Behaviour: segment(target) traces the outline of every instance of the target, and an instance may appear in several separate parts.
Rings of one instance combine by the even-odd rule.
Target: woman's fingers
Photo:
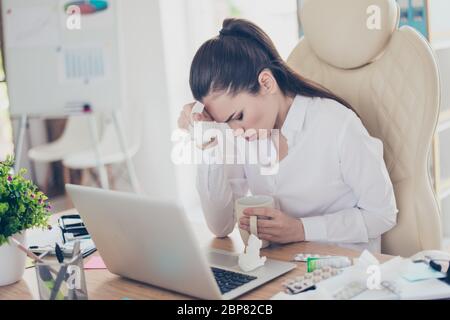
[[[261,240],[273,241],[276,240],[276,235],[266,234],[268,233],[259,233],[258,231],[258,238]]]
[[[183,112],[187,114],[191,114],[193,107],[195,104],[195,102],[191,102],[193,103],[189,103],[183,106]]]
[[[190,103],[185,105],[184,104],[182,111],[181,110],[177,123],[178,121],[178,127],[181,129],[189,130],[189,127],[191,122],[190,115],[192,111],[192,108],[195,103]]]
[[[195,121],[211,121],[207,115],[203,113],[197,113],[193,115],[194,122]]]
[[[257,226],[258,238],[262,240],[275,241],[279,238],[281,231],[279,227],[279,224],[277,220],[261,219],[257,219]],[[250,233],[250,217],[244,216],[239,219],[239,227],[244,230]]]
[[[205,111],[201,113],[198,113],[192,114],[192,110],[195,103],[190,103],[185,105],[184,105],[177,122],[178,122],[178,126],[179,128],[189,130],[189,127],[192,126],[194,121],[212,121],[212,119],[210,115]]]
[[[213,119],[206,109],[202,110],[204,112],[192,114],[192,110],[195,103],[190,103],[183,106],[183,109],[180,114],[177,121],[178,127],[185,130],[189,131],[193,125],[197,121],[213,121]],[[212,138],[210,142],[199,147],[202,149],[206,149],[210,148],[214,146],[218,143],[216,138]]]
[[[253,208],[246,208],[244,211],[244,215],[249,216],[263,216],[267,217],[274,218],[277,216],[278,212],[276,209],[265,207],[257,207]]]
[[[257,225],[258,229],[261,228],[273,228],[278,226],[278,222],[274,220],[264,219],[257,219]],[[241,217],[240,222],[241,225],[249,226],[250,224],[250,218],[248,217]]]
[[[273,236],[279,236],[280,232],[280,231],[278,227],[278,223],[272,220],[260,219],[258,219],[257,228],[258,236],[261,240],[260,234],[265,234]],[[245,217],[240,219],[239,227],[244,230],[250,232],[250,223],[248,218]]]
[[[189,130],[189,121],[185,116],[181,114],[179,117],[177,123],[178,121],[178,127],[181,129]]]
[[[192,114],[192,110],[194,105],[195,105],[195,102],[184,105],[182,111],[181,111],[177,122],[179,128],[189,130],[189,127],[192,126],[194,121],[213,121],[213,119],[206,109],[203,110],[203,112],[199,113]]]
[[[262,234],[266,234],[274,236],[279,236],[281,231],[276,228],[259,228],[257,229],[258,237]],[[250,233],[251,232],[249,227],[248,226],[244,228],[241,229],[243,229]]]

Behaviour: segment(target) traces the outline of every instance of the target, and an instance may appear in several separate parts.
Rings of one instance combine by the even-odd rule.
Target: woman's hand
[[[180,113],[178,120],[178,127],[181,129],[189,130],[189,127],[192,126],[194,121],[213,121],[212,117],[208,114],[206,110],[205,110],[201,113],[196,113],[193,115],[191,115],[193,106],[195,105],[195,102],[193,102],[188,104],[184,105],[182,110]]]
[[[208,113],[205,109],[202,113],[196,113],[192,115],[192,110],[195,102],[184,105],[178,119],[178,127],[185,130],[189,131],[190,127],[192,127],[194,121],[213,121],[212,117]],[[213,138],[211,141],[203,145],[197,146],[201,149],[207,149],[212,147],[217,144],[217,139]]]
[[[255,216],[259,217],[257,221],[258,238],[262,240],[267,240],[271,242],[282,243],[299,242],[305,240],[304,233],[304,229],[301,220],[291,217],[277,209],[271,208],[248,208],[244,210],[244,215],[240,218],[239,227],[249,232],[250,232],[250,216]],[[263,219],[268,217],[270,219]]]

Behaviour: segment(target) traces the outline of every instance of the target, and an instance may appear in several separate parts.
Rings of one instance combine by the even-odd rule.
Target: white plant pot
[[[16,245],[9,241],[9,243],[4,244],[0,246],[0,286],[5,286],[16,282],[22,279],[25,269],[26,257],[25,253],[19,250]],[[26,232],[24,231],[21,233],[15,234],[13,237],[23,244],[25,244],[26,236]]]

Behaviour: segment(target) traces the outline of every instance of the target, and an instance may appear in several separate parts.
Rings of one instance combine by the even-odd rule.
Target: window
[[[0,160],[2,160],[8,155],[13,153],[12,132],[11,124],[9,116],[9,105],[4,67],[2,55],[0,51]]]

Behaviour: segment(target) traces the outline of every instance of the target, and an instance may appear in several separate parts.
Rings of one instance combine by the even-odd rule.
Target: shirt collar
[[[286,117],[281,129],[281,132],[284,137],[286,137],[288,143],[288,147],[294,146],[295,142],[295,138],[297,134],[303,127],[305,116],[306,110],[312,98],[300,95],[296,95]]]

